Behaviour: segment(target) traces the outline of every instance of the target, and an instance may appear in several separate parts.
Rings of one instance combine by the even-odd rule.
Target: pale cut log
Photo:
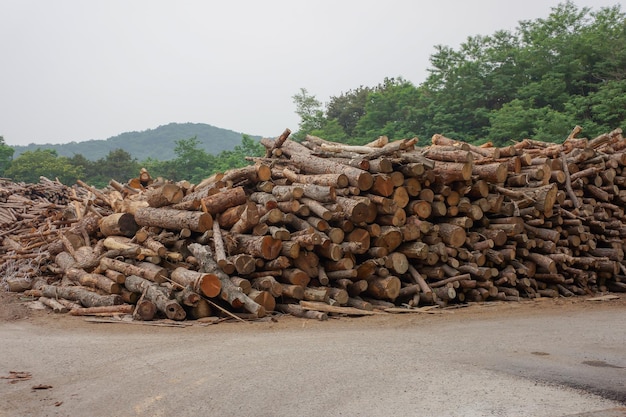
[[[300,305],[303,309],[337,314],[353,315],[357,316],[364,315],[371,315],[378,314],[374,312],[351,307],[332,306],[321,302],[307,301],[300,301]]]
[[[301,249],[300,245],[297,241],[293,240],[287,241],[282,241],[280,252],[280,256],[284,256],[288,258],[295,259],[298,257]]]
[[[266,270],[280,270],[291,267],[293,265],[292,258],[282,255],[278,257],[265,263],[264,268]]]
[[[193,231],[203,233],[212,228],[213,220],[212,216],[208,213],[193,211],[184,211],[166,208],[155,208],[147,207],[138,209],[135,214],[135,220],[139,226],[155,226],[173,230],[189,229]]]
[[[281,279],[286,283],[294,285],[298,285],[302,287],[306,287],[309,283],[311,279],[308,274],[302,270],[298,268],[290,268],[282,271],[281,275]]]
[[[136,265],[129,264],[125,262],[109,258],[102,258],[100,261],[100,267],[102,270],[111,269],[122,273],[127,276],[134,275],[147,279],[156,283],[162,283],[166,281],[168,277],[168,274],[166,269],[150,263],[143,262]]]
[[[348,303],[349,295],[347,291],[347,290],[339,288],[331,287],[327,287],[328,296],[334,300],[340,305],[344,305]]]
[[[253,288],[248,295],[252,300],[263,307],[267,311],[274,311],[276,307],[276,301],[274,297],[267,291],[260,291]]]
[[[445,302],[455,299],[457,294],[456,291],[453,287],[446,286],[444,287],[440,287],[433,290],[435,295],[437,296],[438,300],[442,300]],[[497,295],[497,288],[495,294]]]
[[[272,188],[271,193],[278,202],[290,201],[294,199],[298,199],[303,196],[304,190],[298,185],[274,185]]]
[[[266,152],[265,156],[268,158],[276,153],[275,152],[275,151],[280,150],[285,142],[291,134],[291,130],[287,128],[283,132],[276,140],[271,143],[271,146],[266,146]],[[276,155],[279,156],[280,154]]]
[[[469,162],[462,163],[446,162],[437,162],[432,170],[435,177],[435,182],[443,184],[450,184],[457,181],[467,181],[472,177],[473,163]]]
[[[190,318],[198,320],[198,319],[202,319],[207,317],[211,317],[213,313],[211,306],[208,301],[204,299],[200,299],[198,303],[194,306],[187,308],[187,314]]]
[[[436,288],[446,286],[446,285],[460,281],[467,280],[471,280],[471,275],[469,274],[461,274],[454,276],[439,280],[440,281],[432,282],[429,285],[432,289]]]
[[[308,301],[319,301],[327,303],[330,298],[329,292],[327,287],[305,287],[303,295],[304,299]]]
[[[190,287],[186,287],[172,294],[170,294],[170,298],[175,298],[178,303],[182,306],[186,306],[191,307],[197,305],[201,298],[201,295],[199,294]]]
[[[207,212],[213,215],[220,213],[231,207],[238,206],[247,202],[246,194],[242,186],[234,188],[226,189],[215,194],[202,198],[201,201],[204,209],[206,207]]]
[[[323,203],[333,202],[336,200],[336,196],[335,187],[331,186],[327,186],[314,184],[305,184],[295,183],[291,185],[298,187],[303,190],[303,195],[296,198],[305,197]]]
[[[355,223],[359,223],[364,222],[368,215],[368,204],[361,200],[357,200],[353,198],[349,198],[338,196],[337,199],[337,204],[339,208],[339,211],[343,212],[349,220]]]
[[[466,238],[466,234],[465,229],[456,225],[448,223],[439,223],[439,234],[442,238],[443,242],[452,247],[457,248],[462,246],[465,242]]]
[[[397,252],[404,254],[407,258],[414,259],[420,259],[424,260],[428,256],[429,248],[427,244],[423,242],[418,241],[414,242],[408,242],[404,243],[397,248]]]
[[[282,288],[282,296],[290,298],[296,300],[300,300],[304,299],[304,287],[300,285],[290,284],[283,284],[281,288]]]
[[[101,233],[105,236],[113,236],[115,235],[120,236],[133,237],[139,228],[138,224],[137,224],[133,215],[128,213],[116,213],[103,218],[102,218],[99,225]]]
[[[121,305],[109,306],[94,307],[86,308],[74,308],[70,310],[70,315],[79,316],[85,316],[94,315],[98,316],[109,315],[128,314],[132,314],[135,308],[135,306],[128,304],[119,304]]]
[[[79,286],[62,286],[44,285],[38,285],[36,289],[40,290],[43,296],[55,299],[62,298],[69,300],[78,301],[85,307],[108,306],[122,304],[122,300],[121,296],[116,294],[112,295],[100,295],[92,291],[87,290]]]
[[[263,236],[258,236],[241,234],[231,235],[237,243],[229,247],[230,252],[234,254],[243,253],[256,257],[260,257],[267,260],[271,260],[276,258],[280,255],[283,243],[282,241],[273,238],[267,235]]]
[[[469,150],[465,150],[455,146],[447,146],[435,145],[424,149],[422,152],[424,156],[432,160],[443,162],[456,162],[458,163],[473,162],[473,155]]]
[[[168,251],[167,249],[161,242],[157,241],[151,237],[149,237],[143,241],[142,244],[144,247],[149,249],[153,251],[158,255],[156,256],[165,257]]]
[[[245,278],[234,276],[235,277],[230,277],[230,281],[236,286],[239,287],[240,291],[247,295],[249,295],[249,294],[252,289],[251,282]]]
[[[323,266],[321,264],[318,268],[318,274],[317,278],[320,284],[323,285],[328,285],[330,280]]]
[[[298,174],[287,168],[282,171],[284,176],[294,183],[309,184],[313,184],[325,186],[330,186],[338,188],[345,188],[350,184],[346,175],[341,173],[317,174]]]
[[[370,173],[364,170],[313,156],[310,150],[300,144],[287,139],[283,144],[281,148],[285,154],[289,156],[292,163],[302,169],[312,174],[342,173],[348,177],[349,184],[356,187],[364,191],[368,190],[373,184],[373,178]],[[261,142],[267,148],[273,147],[274,141],[270,139],[262,139]]]
[[[131,238],[123,236],[107,236],[102,242],[105,248],[109,250],[122,251],[126,253],[135,253],[138,260],[150,256],[158,256],[158,253],[140,245],[136,243],[132,242]]]
[[[131,275],[127,277],[125,284],[126,288],[135,293],[142,294],[147,299],[153,302],[159,311],[163,312],[170,320],[184,320],[186,316],[186,312],[178,302],[167,298],[165,294],[156,287],[154,283],[138,276],[134,275]]]
[[[304,204],[315,214],[324,220],[327,221],[331,220],[332,216],[331,211],[322,204],[321,204],[320,200],[317,200],[305,197],[302,197],[300,200],[302,204]],[[336,195],[335,197],[332,201],[336,200]]]
[[[83,236],[90,236],[96,233],[100,227],[100,220],[101,218],[91,213],[89,213],[77,222],[71,227],[62,231],[62,235],[70,240],[78,239],[80,241],[84,241]],[[48,253],[53,256],[64,250],[63,243],[61,240],[56,240],[48,245]]]
[[[384,197],[388,197],[392,195],[394,189],[394,185],[392,181],[390,176],[385,174],[374,174],[374,182],[372,186],[369,191],[375,194],[380,195]]]
[[[440,134],[434,134],[431,141],[433,145],[454,146],[463,146],[475,153],[476,153],[484,157],[496,159],[500,158],[500,153],[499,148],[489,147],[482,147],[465,143],[452,139],[446,137]]]
[[[269,225],[268,230],[269,235],[278,240],[285,241],[290,239],[291,234],[288,229],[282,227],[274,226],[270,226]]]
[[[256,260],[251,255],[245,254],[239,254],[228,257],[227,259],[233,266],[234,264],[235,269],[238,274],[247,275],[255,271],[256,269]]]
[[[83,269],[71,267],[65,270],[65,276],[74,281],[86,287],[97,288],[102,290],[110,294],[120,294],[121,290],[120,284],[115,282],[103,275],[91,273],[88,273]]]
[[[239,184],[245,181],[245,182],[256,183],[269,180],[271,177],[271,170],[269,166],[258,162],[257,164],[245,166],[246,167],[237,168],[226,171],[221,179],[221,181],[228,183]]]
[[[341,245],[335,243],[331,243],[324,246],[318,246],[315,251],[320,255],[331,260],[336,261],[340,260],[343,257],[344,253]]]
[[[217,276],[196,271],[181,267],[178,267],[171,272],[170,276],[171,280],[184,287],[190,286],[195,291],[199,292],[207,297],[212,298],[218,296],[221,290],[221,283]]]
[[[250,202],[245,203],[237,206],[227,208],[222,212],[217,215],[216,213],[215,218],[218,219],[219,217],[219,226],[225,229],[230,229],[240,218],[242,214],[247,207]]]
[[[144,193],[144,197],[150,207],[156,208],[174,204],[181,202],[184,196],[184,192],[177,184],[167,183],[159,187],[152,188]]]
[[[283,313],[292,315],[296,317],[312,319],[316,319],[321,321],[328,320],[328,316],[325,312],[304,310],[300,305],[294,304],[277,304],[276,310],[283,312]]]
[[[200,265],[201,272],[215,274],[219,279],[222,285],[221,292],[221,298],[232,306],[236,308],[244,307],[249,312],[260,318],[265,316],[266,313],[264,307],[255,302],[240,291],[239,287],[237,287],[230,281],[229,276],[219,269],[210,250],[207,246],[194,243],[189,245],[189,249],[198,260]]]
[[[39,299],[37,300],[54,311],[52,312],[59,313],[67,313],[69,309],[61,303],[58,301],[54,299],[42,296],[42,297],[37,298]]]
[[[390,142],[374,151],[364,155],[367,160],[373,160],[385,156],[394,155],[400,151],[404,151],[408,155],[418,141],[418,138],[413,138],[409,139],[403,139]],[[407,162],[420,162],[428,160],[421,155],[414,155],[418,158],[415,160],[410,160]],[[408,156],[406,157],[408,160]]]
[[[506,181],[508,174],[508,168],[507,164],[503,163],[499,163],[495,163],[483,164],[474,164],[472,171],[472,175],[477,176],[477,177],[490,183],[498,184],[503,183]]]
[[[392,195],[392,199],[396,205],[400,208],[404,208],[408,205],[410,201],[410,197],[407,189],[403,186],[396,186],[394,190]]]
[[[385,257],[386,261],[385,262],[386,267],[401,275],[407,272],[409,266],[409,262],[406,255],[402,253],[398,252],[392,252]]]
[[[221,217],[220,216],[219,221],[215,221],[212,226],[213,236],[213,240],[215,252],[215,259],[219,267],[227,274],[232,274],[235,270],[235,266],[227,259],[224,244],[222,233],[220,226]]]
[[[384,299],[395,300],[399,295],[401,286],[401,282],[399,278],[395,276],[389,276],[385,278],[378,278],[368,281],[368,287],[366,291],[369,295],[380,299]]]
[[[231,227],[230,232],[233,233],[247,233],[255,226],[259,223],[260,216],[258,210],[257,206],[254,202],[249,202],[241,214],[239,220]]]
[[[408,269],[409,275],[412,280],[412,282],[419,285],[420,287],[421,293],[426,294],[431,294],[432,290],[421,275],[414,266],[410,265]]]
[[[271,295],[275,297],[279,297],[282,293],[282,284],[277,281],[274,277],[270,276],[265,276],[252,279],[251,284],[254,289],[268,291]]]
[[[344,252],[356,254],[362,254],[366,253],[370,247],[371,241],[369,232],[365,229],[361,228],[355,228],[346,236],[346,240],[342,245]]]
[[[359,298],[350,297],[347,302],[347,306],[352,307],[359,309],[368,311],[372,311],[374,310],[374,306],[370,303],[366,301]]]
[[[531,226],[527,223],[523,226],[525,226],[525,230],[531,233],[536,237],[540,239],[547,240],[557,243],[560,237],[560,232],[556,230]]]
[[[391,252],[397,248],[402,242],[404,240],[402,232],[400,228],[393,226],[382,226],[380,232],[379,236],[373,239],[372,246],[385,248],[389,252]]]

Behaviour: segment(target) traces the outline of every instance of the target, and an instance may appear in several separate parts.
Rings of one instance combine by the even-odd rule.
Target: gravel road
[[[11,371],[27,372],[30,377],[22,380],[0,379],[0,416],[334,416],[611,416],[626,415],[626,313],[626,300],[597,303],[580,300],[483,305],[433,314],[391,315],[335,319],[324,322],[282,317],[276,321],[167,328],[136,325],[87,323],[83,318],[40,312],[0,322],[0,377],[9,377]]]

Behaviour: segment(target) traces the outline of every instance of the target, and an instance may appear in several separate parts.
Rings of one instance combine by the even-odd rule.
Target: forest
[[[489,142],[501,146],[528,138],[549,142],[562,142],[574,126],[582,126],[584,136],[593,137],[625,125],[626,111],[626,16],[619,5],[592,10],[567,1],[553,8],[546,18],[519,22],[514,31],[498,31],[490,35],[469,36],[457,49],[437,44],[430,58],[429,75],[423,83],[415,85],[401,76],[385,78],[378,86],[359,86],[333,96],[324,105],[304,87],[292,97],[296,111],[301,120],[294,138],[299,141],[307,134],[338,142],[361,145],[384,134],[392,140],[417,137],[421,146],[428,145],[434,133],[476,144]],[[173,160],[161,161],[150,158],[139,162],[123,149],[116,149],[97,161],[90,161],[80,154],[70,157],[60,156],[53,150],[26,151],[13,160],[13,151],[0,135],[0,175],[22,182],[37,182],[40,175],[70,183],[80,179],[96,186],[104,187],[111,178],[122,180],[135,177],[140,167],[146,167],[152,175],[174,180],[186,179],[195,183],[217,172],[247,164],[245,156],[261,155],[263,146],[249,136],[243,135],[241,143],[232,150],[213,155],[201,149],[196,137],[176,141]]]

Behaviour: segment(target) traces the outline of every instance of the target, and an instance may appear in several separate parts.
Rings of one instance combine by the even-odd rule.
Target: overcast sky
[[[412,0],[314,0],[310,1],[286,0],[171,1],[151,0],[0,0],[0,133],[8,145],[55,143],[107,138],[128,131],[141,131],[174,122],[206,123],[239,132],[274,137],[288,127],[296,131],[299,120],[291,97],[304,87],[321,101],[362,85],[373,87],[388,77],[402,76],[417,85],[424,81],[435,44],[456,47],[471,35],[489,35],[500,29],[514,30],[520,20],[544,19],[559,0],[438,0],[427,2]],[[624,12],[626,0],[577,0],[575,5],[594,9],[620,4]]]

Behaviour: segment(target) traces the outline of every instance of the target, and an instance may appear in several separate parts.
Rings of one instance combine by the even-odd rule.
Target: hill
[[[128,132],[102,140],[89,140],[78,142],[72,142],[64,144],[30,144],[26,146],[15,146],[14,158],[18,157],[21,153],[38,149],[55,149],[60,156],[70,157],[80,153],[89,160],[94,161],[107,156],[111,150],[122,149],[130,153],[133,157],[140,161],[150,158],[158,160],[167,160],[172,159],[176,156],[174,152],[176,141],[196,137],[199,142],[199,147],[211,154],[218,154],[223,151],[232,149],[241,142],[242,134],[229,130],[202,123],[172,123],[143,131]],[[260,140],[260,136],[251,136],[253,138]]]

